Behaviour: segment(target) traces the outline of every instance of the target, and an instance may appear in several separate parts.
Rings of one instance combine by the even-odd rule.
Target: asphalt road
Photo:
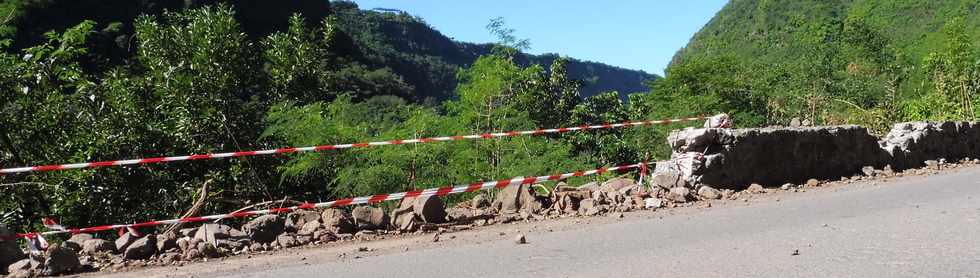
[[[463,234],[454,242],[409,250],[412,242],[386,247],[389,251],[368,252],[361,257],[316,255],[307,251],[291,254],[292,260],[252,264],[247,260],[238,261],[234,268],[206,273],[196,273],[198,277],[606,277],[980,277],[980,168],[972,167],[934,176],[905,178],[894,182],[841,185],[833,189],[813,190],[803,193],[779,193],[746,202],[738,201],[719,202],[711,208],[681,208],[679,212],[638,212],[621,219],[605,217],[589,225],[565,221],[563,229],[539,228],[527,232],[528,244],[518,245],[513,242],[512,229],[528,226],[509,227],[505,236],[498,236],[496,230],[466,231],[489,239],[468,241]],[[169,274],[181,276],[179,271]]]

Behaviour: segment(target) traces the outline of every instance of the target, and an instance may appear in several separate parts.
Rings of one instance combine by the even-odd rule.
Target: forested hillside
[[[795,1],[739,0],[729,2],[675,57],[667,72],[667,81],[659,85],[662,97],[672,94],[678,98],[707,98],[717,102],[713,107],[744,114],[739,119],[748,124],[787,124],[791,118],[799,118],[821,124],[857,123],[866,124],[881,132],[891,122],[913,119],[973,119],[978,111],[976,95],[980,86],[978,54],[980,50],[980,0],[921,1],[915,0],[873,1],[869,0]]]

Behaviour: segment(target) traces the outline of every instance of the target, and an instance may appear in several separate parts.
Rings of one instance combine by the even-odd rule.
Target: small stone
[[[356,227],[361,230],[370,230],[385,228],[389,222],[389,218],[387,214],[383,209],[369,206],[361,206],[353,209],[352,216]]]
[[[95,255],[99,253],[108,252],[116,252],[115,244],[105,240],[101,239],[91,239],[84,242],[82,249],[82,254],[91,255]]]
[[[492,204],[491,203],[489,199],[486,195],[481,193],[474,196],[471,200],[471,207],[480,209],[488,207]]]
[[[795,185],[791,183],[785,183],[787,184],[783,184],[781,187],[782,190],[789,190],[795,188]]]
[[[820,181],[815,179],[810,179],[806,181],[806,186],[809,187],[817,187],[820,185]]]
[[[139,239],[139,238],[132,234],[127,232],[128,233],[125,233],[117,239],[116,238],[115,245],[115,250],[119,251],[123,251],[127,249],[132,243]]]
[[[299,243],[296,239],[295,236],[288,234],[282,234],[277,237],[277,241],[279,245],[280,246],[284,248],[294,247],[299,245]]]
[[[85,241],[90,240],[95,238],[90,234],[84,233],[78,233],[80,234],[75,234],[70,237],[67,241],[73,242],[78,244],[79,246],[83,246]]]
[[[701,198],[706,199],[719,199],[723,196],[720,190],[707,186],[703,186],[698,190],[698,194]]]
[[[682,203],[687,202],[691,194],[690,188],[682,187],[675,187],[670,189],[667,198],[672,201],[678,203]]]
[[[218,248],[210,243],[201,241],[197,244],[197,250],[201,256],[208,258],[217,258],[221,256],[221,254]]]
[[[644,207],[648,209],[654,209],[663,207],[663,200],[658,198],[648,198],[644,199]]]
[[[147,259],[157,253],[157,237],[154,235],[149,235],[135,241],[131,245],[127,247],[123,253],[123,257],[128,260],[138,260]]]
[[[874,176],[875,172],[875,171],[874,167],[870,166],[864,166],[861,171],[864,175],[870,177]]]
[[[177,253],[172,252],[170,253],[166,253],[160,256],[160,261],[165,265],[172,265],[176,262],[180,261],[181,259],[181,255]]]
[[[518,244],[525,244],[527,243],[526,238],[527,237],[523,234],[518,234],[515,238],[515,243]]]
[[[762,193],[766,193],[766,192],[765,188],[762,185],[754,183],[747,188],[747,192],[755,194]]]
[[[165,233],[161,235],[157,236],[157,251],[162,252],[170,251],[174,249],[178,248],[177,243],[178,238],[176,234],[171,232],[172,233]]]
[[[934,170],[939,170],[941,169],[940,162],[935,160],[928,160],[924,162],[926,166],[927,169]]]
[[[277,215],[265,215],[250,221],[243,226],[244,231],[252,241],[266,243],[276,240],[276,237],[283,232],[285,227],[284,220]]]
[[[302,227],[297,233],[297,234],[302,235],[311,235],[315,232],[321,227],[321,223],[317,220],[313,220],[313,221],[306,222]]]
[[[796,256],[800,255],[799,251],[800,250],[796,249],[791,253],[791,256]]]

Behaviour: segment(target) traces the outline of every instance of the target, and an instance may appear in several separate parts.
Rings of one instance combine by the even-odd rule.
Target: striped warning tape
[[[387,194],[380,194],[316,203],[306,203],[296,206],[259,210],[247,211],[198,217],[191,217],[175,219],[151,221],[141,223],[108,225],[80,228],[72,228],[60,229],[43,232],[19,233],[12,237],[2,238],[7,241],[19,238],[34,238],[39,235],[44,236],[68,233],[89,233],[113,230],[124,228],[137,228],[184,223],[191,223],[233,218],[240,218],[259,215],[286,213],[301,209],[331,208],[362,204],[373,204],[386,201],[398,200],[411,197],[442,196],[497,188],[498,189],[513,185],[524,184],[535,184],[547,181],[556,181],[571,178],[605,173],[612,171],[623,171],[642,167],[650,163],[630,164],[555,175],[532,177],[519,177],[495,181],[481,182],[458,186],[451,186]]]
[[[697,117],[617,123],[616,124],[584,125],[576,127],[569,127],[523,131],[517,131],[458,136],[433,137],[427,138],[383,141],[346,144],[300,147],[293,147],[251,151],[244,151],[176,156],[119,160],[65,164],[43,165],[0,169],[0,175],[16,173],[49,171],[73,169],[87,169],[114,166],[153,164],[177,161],[194,160],[203,160],[240,157],[306,152],[312,152],[341,149],[379,146],[437,142],[472,139],[486,139],[527,135],[538,135],[560,133],[575,131],[617,128],[639,126],[646,126],[658,124],[666,124],[706,120],[705,116]]]

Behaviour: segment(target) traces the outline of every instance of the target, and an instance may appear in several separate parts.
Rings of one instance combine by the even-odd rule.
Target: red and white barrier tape
[[[190,223],[232,218],[240,218],[258,215],[287,213],[295,210],[334,207],[339,207],[362,204],[373,204],[386,201],[398,200],[409,197],[440,196],[500,188],[521,184],[535,184],[547,181],[556,181],[571,178],[605,173],[611,171],[620,171],[643,167],[646,163],[635,163],[637,164],[622,165],[618,166],[556,175],[532,177],[519,177],[495,181],[481,182],[458,186],[449,186],[388,194],[381,194],[316,203],[306,203],[296,206],[261,210],[247,211],[198,217],[191,217],[175,219],[153,221],[131,224],[125,224],[107,225],[83,228],[56,229],[44,232],[20,233],[13,237],[2,239],[7,240],[19,238],[34,238],[39,235],[43,236],[68,233],[88,233],[106,231],[127,228],[136,228],[183,223]]]
[[[341,149],[391,145],[438,142],[471,139],[487,139],[503,137],[511,137],[525,135],[537,135],[586,130],[619,128],[624,127],[643,126],[705,120],[710,117],[700,116],[698,117],[618,123],[616,124],[586,125],[575,127],[569,127],[493,133],[474,135],[450,136],[400,140],[395,140],[346,144],[300,147],[296,147],[250,151],[245,151],[177,156],[146,158],[106,161],[21,167],[0,169],[0,175],[27,172],[35,172],[74,169],[86,169],[115,166],[152,164],[177,161],[194,160],[205,160],[223,158],[228,158],[303,152],[312,152]],[[709,118],[721,117],[720,115]]]

